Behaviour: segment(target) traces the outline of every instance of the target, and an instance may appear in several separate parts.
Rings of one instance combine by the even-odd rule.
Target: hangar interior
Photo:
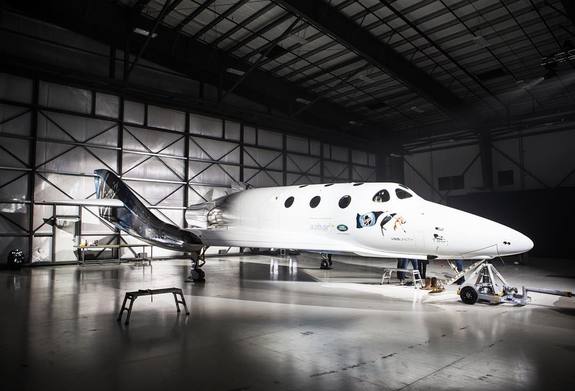
[[[1,270],[1,303],[15,315],[2,320],[0,373],[22,389],[40,387],[70,389],[89,379],[87,388],[154,388],[196,383],[199,389],[350,389],[488,388],[531,389],[575,383],[568,364],[573,357],[574,299],[542,299],[525,308],[466,306],[460,303],[426,299],[408,290],[377,291],[382,267],[392,267],[395,261],[336,256],[334,270],[318,271],[319,256],[238,255],[240,248],[212,247],[206,267],[211,274],[204,286],[184,283],[187,253],[153,247],[153,268],[113,262],[135,258],[139,247],[97,249],[83,255],[95,265],[77,266],[81,241],[136,245],[142,242],[101,219],[95,206],[61,205],[59,201],[95,199],[94,170],[104,168],[118,174],[161,221],[186,228],[186,207],[216,198],[238,188],[353,182],[401,182],[425,199],[492,219],[527,234],[536,243],[529,256],[511,258],[502,268],[513,282],[573,291],[574,240],[575,132],[575,5],[568,0],[81,0],[3,0],[0,13],[0,265],[16,247],[24,252],[26,267],[17,272]],[[138,303],[132,328],[120,328],[113,321],[125,290],[183,286],[192,315],[175,319],[170,301],[159,296],[156,303]],[[430,272],[442,275],[449,271],[445,263],[430,264]],[[95,371],[112,375],[103,381]],[[529,335],[534,343],[521,346]]]

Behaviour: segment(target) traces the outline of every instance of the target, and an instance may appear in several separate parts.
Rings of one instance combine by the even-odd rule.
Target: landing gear
[[[205,280],[205,272],[201,269],[197,268],[195,269],[191,269],[189,277],[193,282],[204,282]]]
[[[331,259],[332,255],[330,254],[321,253],[321,258],[320,269],[324,270],[328,270],[332,268],[333,263]]]
[[[187,282],[194,282],[198,283],[201,282],[205,282],[205,272],[201,268],[205,263],[205,253],[208,247],[204,247],[198,252],[192,253],[192,267],[189,274],[186,279]]]

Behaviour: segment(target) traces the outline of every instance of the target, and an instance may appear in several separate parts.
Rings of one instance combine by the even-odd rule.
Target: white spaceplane
[[[506,226],[475,215],[425,200],[403,185],[395,183],[335,183],[247,189],[189,207],[185,215],[189,228],[184,229],[161,221],[139,200],[122,180],[109,170],[95,170],[97,200],[72,201],[76,204],[99,206],[100,216],[120,229],[156,246],[187,252],[195,259],[209,246],[256,248],[292,249],[329,254],[352,254],[369,257],[427,259],[489,259],[528,252],[534,244],[527,236]]]

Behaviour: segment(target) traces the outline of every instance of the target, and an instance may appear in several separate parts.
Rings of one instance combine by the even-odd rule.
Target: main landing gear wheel
[[[205,253],[208,247],[204,247],[198,252],[192,253],[192,267],[188,276],[187,275],[186,281],[191,282],[205,282],[205,272],[201,268],[205,263]]]
[[[205,282],[205,273],[202,269],[196,268],[198,269],[192,269],[188,278],[192,280],[194,282]]]
[[[333,264],[331,258],[331,254],[321,254],[321,258],[320,269],[325,270],[329,270]]]
[[[472,287],[470,286],[466,286],[461,289],[460,293],[460,297],[463,303],[472,305],[476,303],[478,299],[478,294],[476,290]]]

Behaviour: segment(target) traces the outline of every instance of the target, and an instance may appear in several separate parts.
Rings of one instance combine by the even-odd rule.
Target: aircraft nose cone
[[[501,248],[505,254],[520,254],[529,251],[533,248],[534,244],[530,238],[523,234],[515,230],[509,229],[510,232],[505,236],[509,239],[504,239],[503,244]]]

